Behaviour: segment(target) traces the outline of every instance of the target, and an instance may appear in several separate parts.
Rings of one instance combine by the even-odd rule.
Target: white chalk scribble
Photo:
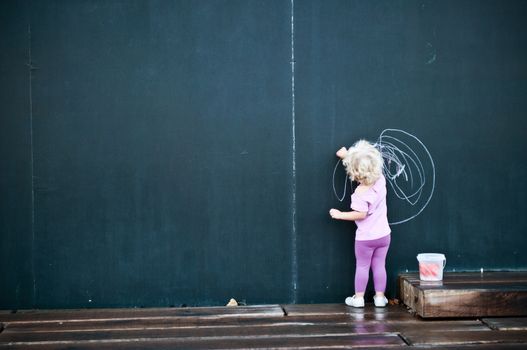
[[[430,153],[422,141],[415,136],[405,131],[398,129],[385,129],[381,133],[374,145],[381,153],[384,161],[383,168],[383,173],[387,182],[397,198],[403,200],[410,205],[416,208],[410,216],[389,223],[395,225],[410,221],[421,213],[429,203],[433,195],[435,188],[435,165]],[[339,161],[335,166],[333,173],[333,191],[338,200],[342,202],[346,196],[347,184],[350,180],[346,177],[342,196],[338,196],[335,186],[335,176],[337,168],[341,162]]]

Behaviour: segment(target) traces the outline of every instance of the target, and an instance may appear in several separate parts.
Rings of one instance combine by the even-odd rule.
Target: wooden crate
[[[418,273],[403,274],[399,276],[399,285],[400,297],[405,304],[423,318],[444,317],[472,317],[527,316],[527,272],[486,272],[482,273],[445,273],[443,281],[438,283],[420,281]]]

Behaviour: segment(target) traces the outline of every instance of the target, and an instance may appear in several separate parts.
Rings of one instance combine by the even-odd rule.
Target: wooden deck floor
[[[398,348],[476,349],[527,349],[527,317],[451,320],[424,320],[412,314],[403,306],[395,305],[380,310],[368,304],[365,309],[355,309],[338,304],[318,305],[273,305],[238,307],[186,308],[60,310],[29,310],[16,312],[0,311],[0,349],[241,349],[245,348],[256,349],[293,349],[364,348],[375,349]]]

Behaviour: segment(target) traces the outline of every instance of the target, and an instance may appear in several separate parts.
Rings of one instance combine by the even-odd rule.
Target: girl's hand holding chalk
[[[336,153],[337,156],[342,159],[346,157],[347,153],[347,149],[344,147],[343,147],[339,149]]]
[[[343,212],[339,210],[335,209],[331,209],[329,212],[330,216],[334,219],[341,220],[346,220],[350,221],[361,220],[367,217],[367,212],[361,212],[355,211]]]
[[[342,214],[342,212],[336,209],[331,209],[329,212],[331,217],[334,219],[339,219],[341,214]]]

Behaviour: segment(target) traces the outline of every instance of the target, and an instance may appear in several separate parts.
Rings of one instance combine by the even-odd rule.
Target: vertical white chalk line
[[[36,287],[35,264],[35,205],[34,166],[33,133],[33,115],[32,92],[32,83],[33,67],[31,47],[31,26],[29,22],[28,27],[28,70],[29,74],[28,78],[29,90],[28,96],[29,100],[29,132],[30,154],[30,168],[31,190],[31,255],[32,253],[31,262],[31,271],[33,282],[32,291],[33,305],[35,308],[36,300]]]
[[[292,275],[292,303],[297,303],[298,295],[298,267],[297,244],[297,240],[296,195],[296,136],[295,113],[295,68],[294,35],[294,0],[291,0],[291,105],[292,103],[291,114],[292,142],[292,221],[292,231],[291,236],[292,258],[291,265]]]

